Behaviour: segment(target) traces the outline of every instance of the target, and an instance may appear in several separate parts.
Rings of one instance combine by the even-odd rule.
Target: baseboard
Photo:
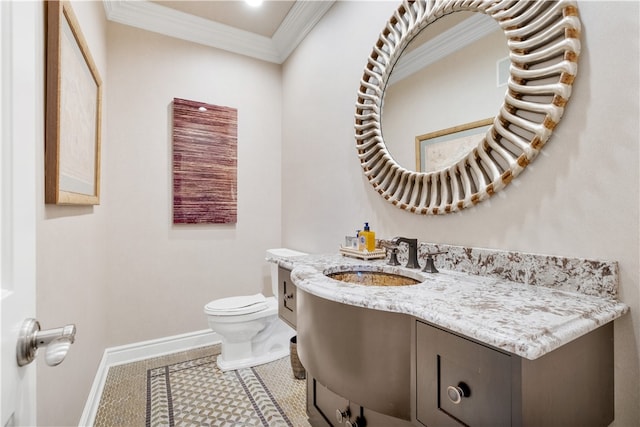
[[[80,427],[93,426],[98,407],[108,372],[110,367],[142,360],[219,343],[220,339],[219,335],[210,330],[203,330],[190,333],[115,347],[105,349],[79,423]]]

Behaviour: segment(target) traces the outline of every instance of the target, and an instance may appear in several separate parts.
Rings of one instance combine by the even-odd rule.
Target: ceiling
[[[265,0],[263,4],[255,9],[241,0],[227,0],[202,1],[180,0],[176,1],[160,0],[102,0],[108,20],[177,38],[221,49],[262,60],[279,64],[283,62],[333,4],[335,0]]]
[[[295,1],[266,1],[259,7],[251,7],[244,1],[176,1],[154,0],[153,3],[216,22],[271,38],[291,9]]]

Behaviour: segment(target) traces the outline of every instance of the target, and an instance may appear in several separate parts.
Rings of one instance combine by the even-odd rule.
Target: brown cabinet
[[[296,329],[297,320],[296,319],[296,306],[297,294],[295,286],[291,280],[290,273],[291,271],[279,266],[278,273],[278,316],[293,328]]]
[[[288,270],[280,269],[280,316],[297,329],[298,354],[307,371],[307,410],[312,427],[342,426],[349,427],[448,427],[508,427],[607,427],[614,419],[613,321],[563,345],[535,360],[529,360],[447,330],[408,315],[348,305],[318,297],[293,286]],[[549,336],[540,339],[553,339],[551,331]]]
[[[613,420],[613,324],[609,323],[533,361],[499,351],[420,321],[415,322],[415,425],[432,426],[532,426],[584,426],[605,427]]]

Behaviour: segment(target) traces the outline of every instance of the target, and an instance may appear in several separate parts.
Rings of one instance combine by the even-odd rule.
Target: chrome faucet
[[[416,238],[395,237],[392,242],[397,245],[400,243],[406,243],[408,246],[408,258],[406,266],[408,268],[420,268],[418,260],[418,243]]]

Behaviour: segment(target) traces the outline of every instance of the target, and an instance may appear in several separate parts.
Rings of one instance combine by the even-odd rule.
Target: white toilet
[[[267,259],[273,263],[271,267],[272,289],[274,297],[266,297],[261,294],[232,297],[215,300],[205,305],[204,311],[207,316],[209,327],[222,338],[221,353],[217,359],[217,365],[222,371],[226,371],[250,367],[270,362],[289,355],[289,341],[295,334],[294,330],[278,318],[278,270],[277,259],[306,255],[305,253],[284,249],[267,249]]]

